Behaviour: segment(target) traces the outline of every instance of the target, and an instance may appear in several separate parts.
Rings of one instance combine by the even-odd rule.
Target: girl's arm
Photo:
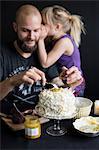
[[[70,56],[73,52],[73,46],[71,41],[69,40],[71,39],[65,38],[61,39],[55,44],[55,45],[51,51],[47,54],[45,47],[44,39],[39,39],[38,43],[39,55],[41,65],[45,68],[49,67],[55,63],[63,54],[69,55]]]

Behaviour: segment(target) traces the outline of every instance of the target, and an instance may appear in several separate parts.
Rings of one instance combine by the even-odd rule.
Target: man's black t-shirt
[[[2,48],[0,52],[0,81],[2,81],[16,74],[18,74],[23,71],[27,70],[32,67],[37,67],[39,69],[44,71],[46,75],[47,80],[49,81],[58,76],[59,75],[57,69],[55,65],[52,66],[47,69],[45,69],[41,68],[37,55],[37,51],[33,52],[31,56],[27,58],[22,57],[16,50],[12,43],[11,43],[7,46]],[[36,104],[37,100],[37,95],[40,91],[41,90],[41,86],[40,82],[38,82],[33,85],[28,84],[24,84],[24,83],[14,88],[12,92],[9,93],[5,99],[6,100],[2,100],[2,103],[4,103],[3,107],[0,107],[4,109],[6,108],[6,105],[4,101],[6,101],[6,103],[12,103],[13,100],[17,100],[23,102],[29,101],[27,102],[31,104]],[[8,106],[7,107],[8,109]]]

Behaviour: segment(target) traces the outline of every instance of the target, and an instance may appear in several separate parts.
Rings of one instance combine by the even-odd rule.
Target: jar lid
[[[99,105],[99,100],[95,100],[95,104],[98,105]]]
[[[27,122],[31,122],[38,121],[39,120],[38,116],[32,115],[34,116],[28,115],[26,116],[25,117],[25,121]]]

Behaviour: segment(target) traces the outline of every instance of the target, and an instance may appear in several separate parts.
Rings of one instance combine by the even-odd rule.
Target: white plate
[[[80,119],[76,119],[74,123],[73,121],[73,125],[76,130],[80,133],[86,136],[90,137],[94,137],[99,135],[99,117],[95,117],[89,116],[87,117],[81,117]]]

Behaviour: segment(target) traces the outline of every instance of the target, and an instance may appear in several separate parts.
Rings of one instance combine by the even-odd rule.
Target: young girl
[[[55,63],[57,60],[58,64],[58,68],[62,68],[64,66],[68,69],[73,66],[74,66],[78,67],[79,71],[83,72],[82,71],[81,68],[80,55],[78,47],[79,47],[80,41],[80,37],[82,30],[84,33],[84,28],[83,23],[81,20],[80,16],[76,15],[72,15],[64,8],[60,6],[55,5],[52,7],[47,7],[43,9],[42,13],[43,23],[46,26],[42,26],[42,29],[40,38],[38,43],[39,55],[41,65],[45,68],[49,67]],[[84,81],[81,85],[75,88],[76,94],[78,96],[83,96],[85,86]],[[47,36],[51,37],[52,40],[50,46],[49,44],[50,51],[48,54],[46,50],[44,41],[46,37]]]

